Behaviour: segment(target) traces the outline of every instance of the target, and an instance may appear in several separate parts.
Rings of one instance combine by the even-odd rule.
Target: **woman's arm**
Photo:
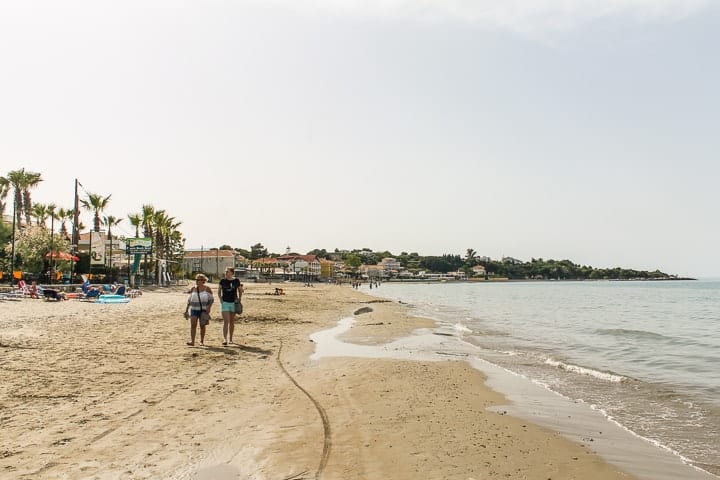
[[[188,315],[189,317],[190,300],[190,296],[194,290],[195,289],[194,285],[189,291],[188,293],[188,297],[185,310],[184,315],[187,319]]]

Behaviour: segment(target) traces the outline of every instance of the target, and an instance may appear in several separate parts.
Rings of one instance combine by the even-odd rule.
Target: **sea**
[[[602,418],[594,438],[582,437],[587,444],[601,438],[611,425],[654,449],[679,459],[688,469],[660,476],[661,466],[646,473],[645,478],[707,478],[720,478],[720,279],[703,280],[651,281],[567,281],[407,283],[383,283],[370,290],[366,284],[363,289],[374,296],[407,304],[413,315],[434,319],[439,324],[432,334],[444,336],[443,342],[432,347],[451,358],[459,352],[486,366],[485,371],[498,370],[544,390],[552,397]],[[622,447],[627,461],[641,462],[646,453]],[[531,414],[542,402],[525,402],[524,413]],[[554,414],[545,412],[544,416],[554,428],[563,429],[551,418]],[[515,395],[520,404],[528,394]]]

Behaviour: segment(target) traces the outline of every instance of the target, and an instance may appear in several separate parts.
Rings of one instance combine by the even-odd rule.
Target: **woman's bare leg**
[[[191,317],[191,326],[190,330],[191,340],[188,344],[189,345],[194,345],[195,341],[196,333],[197,329],[198,317]]]
[[[233,312],[228,312],[230,317],[229,322],[229,342],[231,343],[235,343],[233,342],[233,338],[235,323],[235,318],[236,314]]]
[[[230,330],[229,323],[230,325],[230,313],[232,312],[224,311],[222,312],[223,322],[223,345],[226,345],[228,340],[228,333]],[[232,334],[230,334],[231,338]]]

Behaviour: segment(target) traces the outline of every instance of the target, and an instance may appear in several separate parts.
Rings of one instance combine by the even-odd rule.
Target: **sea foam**
[[[567,371],[600,379],[609,382],[618,383],[626,380],[626,377],[597,370],[566,363],[549,358],[545,362],[545,364]]]

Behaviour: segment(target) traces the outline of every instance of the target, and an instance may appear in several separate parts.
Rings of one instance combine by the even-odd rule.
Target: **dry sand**
[[[27,299],[0,302],[0,479],[382,479],[632,479],[600,459],[587,446],[576,444],[550,431],[485,408],[504,403],[504,399],[484,386],[482,374],[459,361],[433,362],[332,358],[309,360],[314,348],[308,334],[334,326],[338,320],[368,306],[373,312],[357,315],[357,321],[344,340],[373,344],[404,335],[431,322],[409,317],[401,304],[379,302],[348,287],[284,285],[286,296],[266,295],[277,285],[247,284],[244,300],[245,312],[236,327],[235,345],[222,347],[222,324],[216,304],[205,347],[187,347],[188,325],[183,315],[186,296],[179,288],[149,291],[125,305],[101,305],[75,300],[58,303]]]

